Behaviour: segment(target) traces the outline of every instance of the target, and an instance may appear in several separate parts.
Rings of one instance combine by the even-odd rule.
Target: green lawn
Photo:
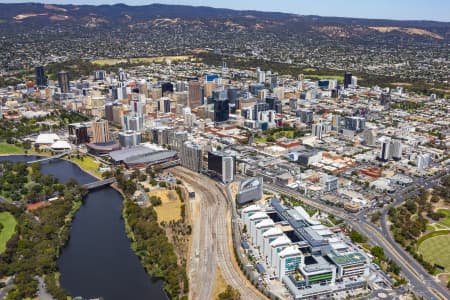
[[[430,263],[439,265],[444,267],[446,272],[450,272],[450,234],[441,235],[432,237],[427,239],[422,242],[419,248],[419,253],[422,254],[424,259]]]
[[[311,75],[307,74],[309,75],[305,75],[305,78],[316,79],[318,79],[317,78],[321,80],[324,79],[332,79],[339,80],[343,81],[344,77],[340,75]]]
[[[101,172],[98,171],[98,169],[100,165],[100,163],[98,162],[93,158],[89,156],[85,156],[81,159],[79,159],[75,157],[71,158],[70,160],[78,165],[83,169],[88,171],[91,172],[97,176],[101,177]]]
[[[441,219],[439,222],[440,224],[450,227],[450,210],[448,209],[438,209],[438,211],[436,212],[442,213],[446,215],[446,217]]]
[[[24,149],[20,147],[18,147],[13,144],[4,143],[0,143],[0,154],[22,154],[24,153]]]
[[[266,139],[263,137],[254,137],[254,140],[252,140],[256,143],[267,143]]]
[[[4,252],[6,248],[6,244],[15,232],[17,222],[12,214],[8,212],[1,212],[0,215],[0,222],[3,226],[3,228],[0,233],[0,253]]]
[[[277,138],[283,137],[290,138],[290,139],[294,138],[295,131],[293,130],[282,130],[284,131],[279,131],[274,133],[273,136],[274,139],[279,139]]]

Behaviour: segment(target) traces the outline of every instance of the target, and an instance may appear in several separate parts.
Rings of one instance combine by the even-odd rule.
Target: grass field
[[[191,58],[191,56],[162,56],[160,57],[150,57],[134,58],[130,58],[129,61],[132,63],[145,63],[160,62],[164,62],[168,60],[173,61],[180,61],[187,60]],[[91,62],[93,63],[101,66],[110,65],[115,65],[121,63],[127,63],[128,59],[98,59],[100,60],[95,60]]]
[[[295,134],[294,130],[284,130],[282,131],[276,132],[273,134],[273,138],[277,139],[281,137],[283,137],[290,138],[290,139],[294,138],[294,134]]]
[[[15,231],[16,225],[17,224],[16,220],[12,214],[8,212],[1,212],[0,215],[0,222],[3,226],[3,228],[0,233],[0,253],[4,252],[6,248],[6,244],[10,238],[11,238]]]
[[[422,254],[424,259],[430,263],[439,265],[444,267],[447,272],[450,271],[450,234],[441,235],[432,237],[427,239],[422,242],[419,248],[419,253]]]
[[[257,143],[267,143],[266,139],[263,137],[254,137],[254,142]]]
[[[98,171],[98,169],[100,165],[100,163],[98,162],[93,158],[89,156],[86,156],[82,158],[84,159],[72,158],[70,160],[78,165],[83,169],[88,171],[96,175],[97,176],[101,177],[101,172]]]
[[[24,149],[20,147],[18,147],[12,144],[4,143],[0,143],[0,154],[22,154],[24,153]]]
[[[164,221],[164,222],[175,221],[181,219],[181,207],[182,203],[177,194],[174,190],[157,189],[149,192],[149,196],[155,196],[160,197],[161,201],[161,205],[155,207],[157,214],[159,222]]]
[[[339,80],[343,81],[344,77],[339,75],[312,75],[309,74],[305,75],[305,78],[316,79],[332,79]]]
[[[446,217],[441,219],[439,222],[441,224],[445,226],[450,227],[450,210],[448,209],[438,209],[438,211],[436,212],[442,213],[446,215]]]

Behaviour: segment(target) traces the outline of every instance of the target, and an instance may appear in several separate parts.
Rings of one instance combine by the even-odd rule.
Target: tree
[[[225,290],[225,291],[219,294],[217,299],[220,300],[240,300],[241,298],[239,291],[235,289],[229,285],[228,284]]]
[[[384,259],[385,257],[384,253],[384,249],[382,247],[378,246],[374,246],[373,248],[372,246],[371,253],[372,255],[380,259]]]
[[[356,230],[352,230],[349,235],[351,240],[356,243],[363,243],[367,241],[367,238],[363,235],[357,231]]]

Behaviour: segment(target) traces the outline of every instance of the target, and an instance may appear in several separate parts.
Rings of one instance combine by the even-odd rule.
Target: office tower
[[[272,89],[278,86],[278,76],[274,74],[272,76],[271,74],[270,81],[270,88],[272,88]]]
[[[316,124],[312,124],[312,135],[318,138],[318,139],[322,139],[323,133],[323,125],[322,123],[318,123]]]
[[[368,146],[375,146],[376,142],[376,137],[377,135],[375,129],[366,129],[364,132],[363,139],[364,137],[364,143]]]
[[[314,112],[310,110],[304,109],[300,110],[297,110],[296,112],[296,116],[298,119],[299,117],[301,122],[306,124],[310,124],[313,122]]]
[[[273,93],[277,99],[278,98],[279,100],[283,100],[284,98],[285,88],[281,86],[280,87],[276,87],[273,89]]]
[[[74,123],[68,125],[69,137],[72,142],[77,145],[87,143],[89,142],[89,138],[88,133],[89,124],[87,123]]]
[[[134,147],[140,144],[141,142],[141,133],[133,130],[128,130],[123,132],[119,132],[119,143],[122,148],[127,148]]]
[[[141,116],[137,115],[133,116],[134,115],[127,115],[129,116],[124,116],[124,124],[125,130],[128,130],[139,131],[143,129],[144,129],[144,119],[142,115]]]
[[[359,132],[363,131],[365,127],[365,118],[361,117],[351,116],[346,116],[344,122],[345,120],[345,129]]]
[[[380,105],[387,106],[389,105],[391,101],[391,97],[390,93],[382,92],[380,95]]]
[[[274,108],[275,112],[280,114],[283,113],[283,105],[281,101],[282,100],[276,100],[274,106]]]
[[[47,78],[45,74],[45,70],[43,66],[38,66],[35,68],[36,80],[36,85],[39,87],[43,87],[47,86]]]
[[[127,75],[122,68],[119,68],[118,73],[118,80],[121,82],[126,81],[127,77]]]
[[[268,108],[268,109],[273,110],[275,109],[275,103],[277,99],[276,97],[266,97],[265,100],[266,104],[267,102]]]
[[[258,84],[254,83],[249,85],[249,92],[254,95],[258,95],[258,92],[263,89],[265,88],[264,84]]]
[[[258,67],[257,66],[256,72],[257,82],[260,83],[264,84],[265,82],[265,75],[266,75],[264,71],[263,71]]]
[[[227,99],[219,99],[214,101],[214,121],[217,122],[223,122],[228,120],[229,118],[229,100]]]
[[[96,70],[94,74],[94,79],[99,81],[101,80],[105,80],[106,78],[106,71],[102,70]]]
[[[421,154],[417,156],[416,161],[416,165],[419,170],[423,170],[428,169],[432,161],[431,155],[427,153],[425,154]]]
[[[98,119],[92,122],[92,129],[93,135],[92,142],[95,143],[106,143],[110,141],[109,127],[108,122],[107,120],[99,119]]]
[[[191,141],[186,141],[182,144],[180,154],[180,162],[183,167],[187,168],[196,172],[201,172],[202,168],[202,146],[201,144],[197,144]]]
[[[341,116],[336,114],[335,113],[332,117],[332,129],[336,131],[339,131],[340,127]]]
[[[352,74],[350,73],[345,73],[344,78],[344,88],[348,88],[351,84],[352,80]]]
[[[191,108],[195,108],[201,105],[202,105],[201,83],[198,81],[190,80],[188,86],[188,91],[189,89],[188,98],[188,106]]]
[[[165,97],[163,98],[162,98],[158,101],[157,102],[157,110],[158,112],[167,113],[171,112],[171,107],[170,102],[171,102],[169,98]]]
[[[401,141],[397,139],[393,139],[392,142],[392,158],[395,160],[400,160],[402,156],[402,145]]]
[[[298,101],[296,100],[298,99],[293,98],[289,99],[289,107],[290,107],[292,111],[296,110],[298,106]]]
[[[228,89],[227,92],[228,95],[227,95],[230,102],[230,104],[235,104],[239,97],[240,91],[240,89],[238,88],[232,87]]]
[[[206,82],[204,86],[204,97],[211,97],[214,91],[215,87],[215,83],[213,82]]]
[[[163,96],[167,95],[168,93],[172,93],[174,92],[174,88],[173,84],[169,82],[166,82],[161,85],[162,93]]]
[[[144,111],[145,103],[146,102],[141,101],[138,99],[132,99],[129,104],[131,112],[138,115],[142,115]]]
[[[358,86],[358,78],[356,76],[352,76],[351,79],[351,85],[354,89],[355,88]]]
[[[381,150],[379,158],[383,161],[389,161],[392,157],[392,148],[391,139],[386,137],[382,140],[381,146]]]
[[[62,93],[68,93],[70,89],[69,82],[69,77],[67,72],[63,70],[57,74],[58,79],[58,83]]]
[[[105,119],[110,122],[113,122],[113,108],[114,104],[111,102],[107,102],[105,105]]]
[[[225,183],[233,182],[236,172],[235,161],[235,157],[233,154],[221,151],[208,151],[208,171],[217,176]]]
[[[118,124],[123,125],[124,115],[123,107],[118,105],[117,106],[113,106],[113,122]]]

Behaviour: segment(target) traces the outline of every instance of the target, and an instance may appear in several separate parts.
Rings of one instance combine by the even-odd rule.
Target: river
[[[130,241],[126,235],[122,214],[122,195],[109,186],[100,189],[89,192],[85,202],[75,216],[71,229],[70,240],[63,250],[59,259],[58,264],[61,275],[60,281],[63,288],[74,296],[81,296],[87,298],[93,298],[102,297],[106,300],[124,299],[137,300],[141,299],[166,300],[167,297],[163,290],[163,281],[155,281],[146,273],[139,260],[130,247]],[[58,160],[53,162],[42,164],[42,172],[46,174],[52,174],[59,180],[64,182],[71,178],[75,178],[81,184],[95,181],[95,178],[84,172],[76,165],[64,160]],[[26,161],[37,158],[33,156],[2,156],[0,160]]]

